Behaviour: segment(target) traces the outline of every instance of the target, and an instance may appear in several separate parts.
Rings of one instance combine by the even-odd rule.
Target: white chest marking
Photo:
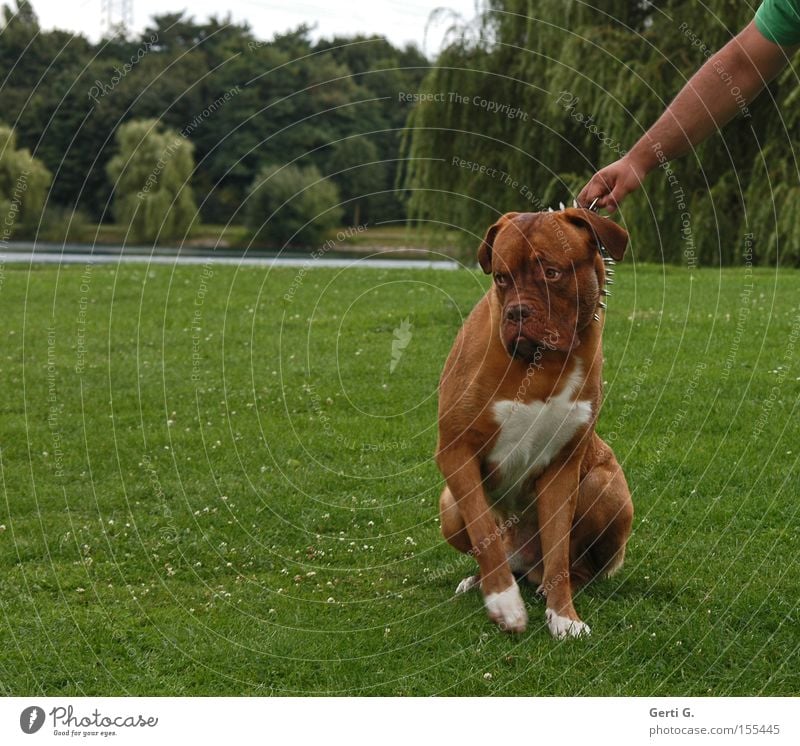
[[[494,405],[494,415],[500,430],[489,459],[498,470],[500,477],[498,496],[514,493],[521,489],[528,478],[538,476],[573,437],[580,427],[588,423],[592,415],[592,402],[573,399],[583,380],[582,365],[578,362],[560,392],[545,401],[537,400],[527,403],[510,400],[497,401]]]

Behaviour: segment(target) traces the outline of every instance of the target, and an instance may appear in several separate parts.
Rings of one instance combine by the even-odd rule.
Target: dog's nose
[[[506,320],[515,323],[521,323],[526,319],[531,316],[530,308],[522,304],[516,304],[518,305],[509,306],[506,310]]]

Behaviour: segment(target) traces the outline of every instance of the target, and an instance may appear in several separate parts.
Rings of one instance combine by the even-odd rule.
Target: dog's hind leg
[[[464,520],[459,509],[458,505],[448,487],[445,487],[440,498],[440,526],[443,537],[455,548],[459,551],[466,554],[472,552],[472,546]]]
[[[573,586],[578,587],[595,578],[608,577],[620,569],[624,561],[626,545],[630,535],[633,517],[633,505],[624,475],[610,448],[602,443],[605,458],[595,465],[581,480],[571,540],[571,573]]]
[[[443,537],[456,549],[465,554],[472,554],[472,545],[464,521],[457,504],[448,487],[445,487],[440,498],[440,526]],[[480,573],[465,578],[457,585],[456,595],[480,586]]]

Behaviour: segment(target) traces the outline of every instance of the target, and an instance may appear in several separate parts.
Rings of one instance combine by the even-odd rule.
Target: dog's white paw
[[[480,575],[472,575],[474,576],[469,576],[460,581],[456,589],[455,594],[458,595],[466,592],[480,585]]]
[[[485,598],[485,603],[489,617],[504,631],[513,632],[523,632],[527,626],[528,615],[517,584],[513,583],[510,587],[500,593],[490,593]]]
[[[563,639],[571,637],[577,637],[588,636],[592,633],[590,627],[580,620],[575,620],[561,616],[551,609],[547,609],[545,614],[548,627],[552,635],[557,639]]]

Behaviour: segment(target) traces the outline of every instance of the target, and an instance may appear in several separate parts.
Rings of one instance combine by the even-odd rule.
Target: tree
[[[264,167],[253,182],[246,206],[246,221],[253,234],[254,241],[282,248],[287,245],[312,246],[320,243],[328,232],[339,223],[342,212],[338,191],[331,181],[323,177],[314,165],[303,167],[290,164],[286,166],[269,165]]]
[[[327,163],[327,171],[334,174],[331,178],[336,184],[345,206],[345,220],[354,225],[361,224],[365,218],[369,216],[369,206],[374,192],[391,185],[386,179],[386,164],[381,164],[378,149],[372,141],[363,137],[343,139],[334,145]]]
[[[52,177],[50,173],[42,163],[33,157],[27,149],[17,149],[15,130],[0,124],[0,242],[6,242],[20,230],[30,233],[34,231],[43,210]]]
[[[404,220],[406,211],[401,192],[397,187],[398,166],[403,132],[409,109],[399,96],[418,90],[421,82],[431,65],[415,45],[409,44],[402,49],[396,48],[383,37],[358,35],[318,40],[315,50],[327,52],[338,63],[344,65],[351,71],[353,83],[357,85],[353,100],[359,100],[356,121],[338,129],[338,137],[345,138],[334,146],[324,162],[326,171],[333,174],[343,169],[348,169],[334,178],[346,202],[347,220],[353,223],[363,222],[364,218],[390,220]],[[358,194],[361,198],[351,201]],[[357,133],[363,136],[352,137]]]
[[[405,152],[410,158],[404,181],[410,192],[410,209],[416,220],[443,219],[462,227],[465,241],[472,245],[499,213],[514,210],[538,210],[570,200],[596,169],[614,160],[633,144],[703,61],[753,18],[752,4],[720,0],[670,0],[660,4],[623,0],[584,3],[577,0],[490,0],[476,22],[453,37],[423,84],[421,93],[445,95],[419,104],[411,111]],[[800,264],[800,227],[795,219],[800,193],[791,132],[797,132],[800,102],[793,71],[787,69],[747,111],[690,155],[651,175],[644,190],[628,198],[619,214],[631,234],[635,256],[641,260],[715,264],[741,261],[748,233],[758,261]]]
[[[158,119],[163,126],[187,133],[198,167],[191,175],[192,190],[205,221],[223,223],[235,217],[263,163],[311,162],[327,175],[336,143],[364,142],[364,153],[335,153],[340,166],[349,170],[334,179],[344,188],[348,217],[404,219],[405,205],[395,192],[400,137],[408,108],[397,103],[398,92],[416,90],[429,63],[413,45],[400,50],[381,37],[345,37],[313,41],[310,27],[302,26],[267,40],[257,39],[246,23],[233,23],[229,17],[196,20],[187,13],[157,14],[138,38],[117,36],[94,43],[82,36],[56,30],[42,30],[28,0],[6,0],[0,15],[0,88],[3,120],[15,129],[20,142],[54,174],[50,201],[71,210],[76,208],[97,222],[110,220],[111,190],[106,168],[118,149],[114,138],[121,125],[133,120]],[[118,188],[114,215],[120,214],[121,196]],[[365,157],[381,165],[363,167]],[[348,200],[369,193],[369,199]]]
[[[184,137],[174,130],[162,129],[158,120],[134,120],[120,127],[115,135],[119,153],[109,161],[107,172],[114,189],[114,214],[117,221],[128,227],[130,236],[135,240],[146,241],[174,239],[184,234],[198,213],[189,183],[194,168],[193,145]]]

